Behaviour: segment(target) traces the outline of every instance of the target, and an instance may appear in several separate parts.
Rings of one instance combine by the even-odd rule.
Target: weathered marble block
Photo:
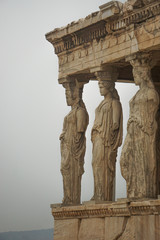
[[[156,200],[149,200],[145,199],[131,202],[127,199],[123,201],[98,203],[88,202],[81,205],[75,206],[61,207],[61,205],[51,205],[52,211],[53,216],[55,220],[54,223],[54,240],[160,240],[160,199]]]

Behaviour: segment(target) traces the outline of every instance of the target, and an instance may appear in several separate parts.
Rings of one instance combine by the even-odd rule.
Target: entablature
[[[57,55],[61,53],[77,47],[81,45],[93,41],[95,38],[98,42],[102,38],[109,34],[112,34],[118,31],[125,30],[129,25],[134,24],[140,24],[148,19],[160,14],[160,1],[156,1],[137,9],[132,9],[134,8],[128,10],[129,6],[128,7],[117,1],[112,1],[108,3],[100,6],[100,11],[91,14],[84,19],[80,19],[80,20],[76,22],[72,22],[72,23],[63,28],[57,28],[53,31],[46,34],[47,40],[52,43],[55,49],[55,52]]]
[[[114,65],[118,68],[119,74],[117,82],[133,82],[132,68],[129,62],[126,62],[126,57],[139,52],[152,52],[156,53],[156,58],[160,55],[160,0],[157,1],[153,0],[129,0],[123,4],[118,1],[112,1],[101,6],[99,11],[91,14],[85,18],[67,25],[66,27],[56,29],[51,32],[46,34],[46,38],[54,47],[56,55],[57,53],[59,64],[59,83],[63,83],[68,78],[83,77],[89,81],[90,79],[97,80],[95,72],[99,68],[103,70],[109,65]],[[160,72],[159,74],[160,60],[158,57],[157,63],[153,70],[153,80],[156,82],[160,82]]]

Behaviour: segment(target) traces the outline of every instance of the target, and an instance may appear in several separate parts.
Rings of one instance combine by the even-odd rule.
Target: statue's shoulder
[[[85,107],[79,106],[77,109],[76,113],[78,114],[76,115],[80,115],[85,116],[86,115],[87,116],[88,115],[87,111]]]
[[[112,105],[113,108],[121,108],[121,104],[119,100],[120,99],[113,98]]]
[[[83,112],[87,112],[85,107],[79,106],[78,105],[77,111]]]
[[[159,96],[157,92],[154,88],[148,88],[147,95],[148,100],[152,100],[156,102],[159,102]]]

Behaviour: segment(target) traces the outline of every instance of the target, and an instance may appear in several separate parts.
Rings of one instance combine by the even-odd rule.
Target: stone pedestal
[[[126,200],[114,202],[110,202],[95,204],[92,202],[87,202],[81,205],[73,206],[61,207],[61,205],[51,205],[52,211],[53,216],[55,220],[54,223],[54,240],[160,240],[160,199],[156,200],[147,200],[147,199],[135,201],[130,201],[126,199]]]

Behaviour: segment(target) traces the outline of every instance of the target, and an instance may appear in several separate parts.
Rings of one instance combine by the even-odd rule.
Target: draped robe
[[[127,136],[126,136],[121,155],[120,163],[122,176],[125,178],[127,185],[127,196],[130,198],[152,198],[156,197],[156,170],[157,166],[156,159],[156,134],[157,128],[156,115],[158,107],[159,102],[159,98],[157,93],[154,88],[145,87],[145,88],[139,90],[134,97],[130,100],[130,116],[128,121],[127,130]]]
[[[92,153],[93,153],[92,163],[94,179],[94,200],[100,200],[105,201],[103,200],[113,201],[114,190],[115,170],[116,159],[117,153],[117,148],[121,145],[122,139],[122,111],[120,101],[114,98],[108,100],[104,99],[97,108],[95,112],[95,118],[94,125],[92,129],[91,139],[93,143],[93,149]],[[117,111],[117,108],[120,109],[119,124],[118,128],[114,130],[114,126],[113,117],[114,111]]]
[[[84,166],[84,158],[86,146],[86,142],[85,133],[88,123],[88,115],[86,110],[85,107],[80,107],[82,106],[77,105],[70,111],[68,115],[64,118],[63,131],[60,137],[61,143],[61,171],[63,178],[63,182],[64,196],[63,203],[66,204],[78,204],[80,203],[81,187],[81,178],[84,171],[83,164]]]

